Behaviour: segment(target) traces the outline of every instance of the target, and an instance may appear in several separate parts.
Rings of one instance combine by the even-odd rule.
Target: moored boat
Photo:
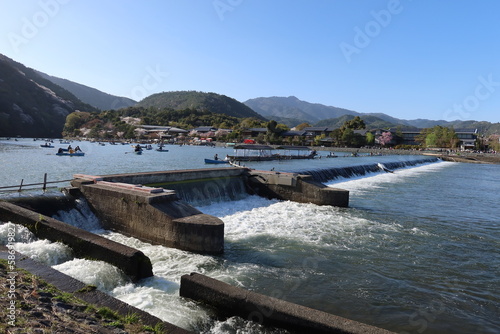
[[[241,144],[234,147],[235,154],[228,157],[233,161],[265,161],[278,160],[301,159],[314,159],[317,155],[316,151],[304,146],[293,146],[285,145],[274,147],[276,148],[267,145],[247,144]]]
[[[205,157],[204,162],[207,164],[226,164],[230,162],[225,160],[221,160],[207,159]]]

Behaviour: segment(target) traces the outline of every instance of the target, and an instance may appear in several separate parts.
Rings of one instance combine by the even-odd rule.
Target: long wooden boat
[[[86,154],[83,152],[77,152],[71,153],[67,152],[63,152],[61,153],[56,153],[57,156],[83,156]]]
[[[170,150],[167,149],[157,148],[156,151],[161,152],[167,152]]]
[[[229,161],[221,160],[207,159],[205,158],[204,160],[206,164],[225,164],[229,163]]]
[[[304,146],[279,146],[275,148],[267,145],[245,144],[235,145],[235,154],[228,157],[233,161],[266,161],[279,160],[302,159],[312,159],[317,155],[316,151]]]

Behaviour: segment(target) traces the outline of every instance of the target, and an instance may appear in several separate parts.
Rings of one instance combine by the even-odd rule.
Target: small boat
[[[56,153],[57,156],[83,156],[86,154],[83,152],[75,152],[71,153],[67,152],[62,152],[60,153]]]
[[[205,157],[204,162],[207,164],[225,164],[230,162],[228,161],[222,160],[206,159]]]
[[[41,144],[40,147],[45,148],[54,148],[54,146],[49,143],[44,143],[46,144]]]
[[[138,155],[142,155],[143,150],[142,152],[142,150],[140,150],[132,152]]]
[[[169,150],[168,149],[158,148],[157,147],[156,151],[161,152],[168,152]]]

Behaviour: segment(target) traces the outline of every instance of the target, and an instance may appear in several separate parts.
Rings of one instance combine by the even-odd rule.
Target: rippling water
[[[225,253],[220,256],[205,256],[149,244],[113,232],[98,231],[106,237],[142,250],[153,262],[155,277],[133,284],[113,267],[80,259],[73,259],[65,246],[44,241],[33,241],[18,246],[21,251],[89,284],[94,284],[114,296],[182,327],[204,333],[234,333],[237,327],[241,333],[262,333],[265,329],[234,317],[224,322],[213,320],[209,311],[194,302],[178,297],[180,276],[192,272],[199,272],[241,287],[398,332],[421,333],[500,333],[499,253],[500,247],[499,213],[500,209],[500,165],[483,165],[436,162],[397,170],[393,173],[372,173],[356,178],[331,181],[329,185],[350,190],[350,208],[341,208],[268,200],[253,196],[235,202],[220,202],[198,208],[204,212],[220,217],[225,223]],[[170,153],[147,152],[142,156],[127,154],[131,147],[101,147],[86,142],[79,145],[90,153],[85,158],[68,158],[49,155],[28,141],[29,147],[0,144],[0,159],[3,169],[0,185],[10,185],[12,180],[39,178],[40,173],[47,172],[55,178],[70,178],[73,173],[91,174],[208,167],[201,162],[204,157],[210,158],[214,153],[224,157],[226,150],[201,147],[169,147]],[[407,156],[344,158],[301,161],[254,163],[256,168],[289,171],[383,162],[402,161],[421,158]],[[78,224],[89,220],[88,230],[98,228],[90,213],[83,209],[61,219]],[[18,168],[23,161],[37,161]],[[7,233],[2,226],[0,235]]]

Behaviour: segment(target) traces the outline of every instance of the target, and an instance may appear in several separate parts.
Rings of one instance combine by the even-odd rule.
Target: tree
[[[425,147],[453,148],[457,146],[458,142],[458,138],[454,130],[455,129],[443,127],[438,125],[432,128],[423,129],[418,139]]]
[[[298,131],[300,131],[307,127],[310,127],[310,124],[306,122],[300,124],[296,126],[295,125],[295,129]]]
[[[393,138],[392,133],[388,131],[385,131],[387,132],[383,132],[379,137],[378,140],[381,145],[384,146],[388,145],[392,140]]]
[[[359,130],[367,128],[363,120],[358,116],[357,116],[351,120],[344,122],[344,123],[341,128],[341,130],[348,128],[355,130]]]
[[[373,133],[369,132],[367,132],[366,135],[366,144],[369,145],[373,145],[375,142],[375,137]]]

